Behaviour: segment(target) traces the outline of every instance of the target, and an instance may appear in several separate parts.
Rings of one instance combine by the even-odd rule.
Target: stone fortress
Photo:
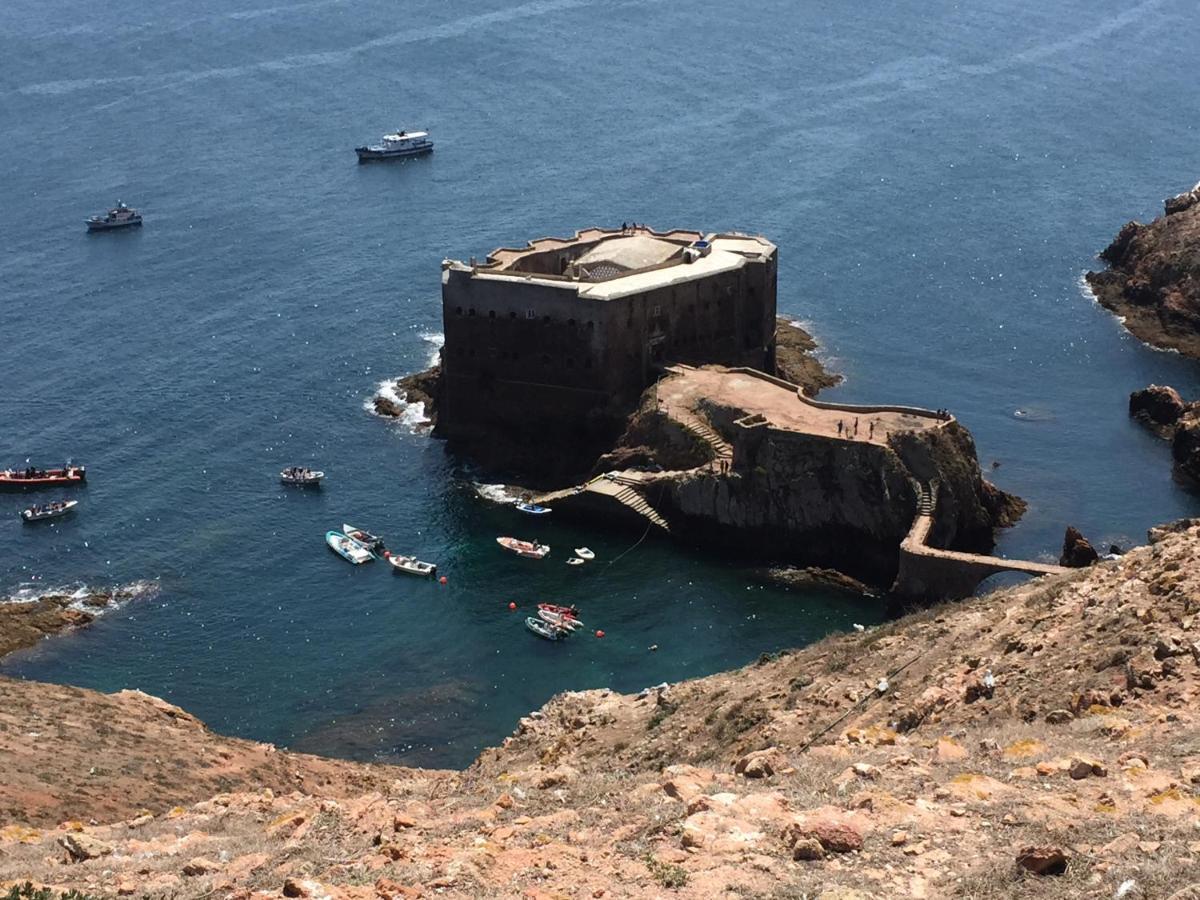
[[[446,260],[442,266],[442,298],[445,341],[438,413],[438,431],[449,438],[482,438],[498,426],[511,431],[515,423],[558,431],[564,425],[591,432],[619,425],[667,362],[713,363],[774,371],[777,263],[775,246],[762,237],[677,230],[658,232],[637,226],[618,229],[587,228],[570,238],[541,238],[520,249],[498,248],[483,263]]]
[[[840,570],[904,597],[934,598],[969,594],[980,580],[1000,571],[1052,574],[1058,566],[990,556],[996,528],[1015,522],[1025,504],[985,482],[970,435],[948,412],[893,405],[855,405],[817,401],[800,385],[779,376],[786,345],[777,346],[777,249],[762,236],[623,226],[580,230],[571,238],[540,238],[519,249],[497,248],[482,262],[445,260],[441,267],[445,342],[430,398],[436,397],[436,431],[476,459],[557,487],[535,498],[563,515],[630,520],[695,542]]]

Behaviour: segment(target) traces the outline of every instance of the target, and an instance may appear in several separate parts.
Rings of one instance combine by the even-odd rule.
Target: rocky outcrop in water
[[[1173,387],[1167,386],[1151,385],[1146,388],[1131,393],[1129,403],[1129,415],[1161,436],[1168,437],[1173,433],[1176,425],[1187,409],[1187,405],[1178,392]]]
[[[0,658],[14,651],[34,645],[44,638],[68,629],[83,627],[94,621],[96,617],[131,600],[147,596],[154,591],[155,586],[147,581],[108,589],[82,589],[74,591],[52,591],[38,595],[0,598]]]
[[[1086,273],[1087,280],[1101,305],[1122,316],[1127,329],[1140,339],[1156,347],[1177,350],[1185,355],[1200,358],[1200,189],[1199,185],[1192,190],[1165,201],[1165,214],[1146,226],[1133,221],[1126,224],[1114,240],[1099,256],[1109,267],[1104,271]]]
[[[1073,526],[1068,526],[1065,533],[1062,551],[1060,556],[1059,565],[1070,568],[1083,568],[1096,563],[1099,559],[1098,553],[1080,531]]]
[[[1175,473],[1180,481],[1190,486],[1200,487],[1200,401],[1185,402],[1176,390],[1170,387],[1152,385],[1145,389],[1133,392],[1130,398],[1130,415],[1160,436],[1171,441]]]

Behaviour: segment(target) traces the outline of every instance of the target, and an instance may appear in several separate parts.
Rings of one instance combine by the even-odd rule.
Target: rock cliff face
[[[563,693],[519,722],[513,734],[463,773],[405,770],[315,760],[213,735],[183,711],[141,694],[112,695],[0,679],[0,885],[27,880],[97,896],[381,899],[422,898],[823,898],[830,900],[1073,898],[1192,900],[1200,894],[1200,520],[1152,530],[1153,544],[1091,567],[902,618],[886,626],[829,638],[804,650],[765,655],[740,670],[621,695],[603,689]]]
[[[938,484],[938,512],[931,542],[938,547],[976,551],[991,550],[995,529],[1015,522],[1025,505],[1020,500],[1002,492],[982,479],[970,434],[955,422],[934,431],[896,434],[887,447],[863,442],[835,441],[803,434],[775,432],[729,476],[700,469],[668,480],[661,506],[702,539],[754,553],[786,559],[799,565],[830,567],[882,588],[890,584],[897,573],[897,548],[912,525],[918,501],[913,481]],[[713,419],[731,422],[741,411],[728,410]]]
[[[1128,222],[1101,256],[1110,268],[1101,272],[1089,272],[1086,277],[1099,302],[1122,317],[1127,328],[1140,339],[1156,347],[1174,349],[1186,355],[1200,358],[1200,189],[1200,184],[1193,190],[1165,201],[1165,214],[1148,225]]]

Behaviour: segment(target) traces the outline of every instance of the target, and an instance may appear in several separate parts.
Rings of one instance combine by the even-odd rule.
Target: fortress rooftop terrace
[[[570,238],[545,237],[530,242],[525,248],[497,248],[480,264],[473,259],[467,264],[447,259],[443,269],[470,270],[471,276],[501,281],[530,282],[574,289],[580,297],[599,300],[614,299],[683,283],[742,268],[748,260],[765,261],[775,253],[775,246],[763,237],[738,234],[705,234],[688,230],[654,231],[642,225],[618,229],[589,228],[580,231]]]

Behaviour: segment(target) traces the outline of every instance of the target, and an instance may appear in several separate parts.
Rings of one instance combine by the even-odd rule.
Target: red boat
[[[577,619],[579,611],[576,606],[564,606],[547,603],[538,603],[539,610],[569,618]]]
[[[32,488],[80,484],[86,482],[86,471],[84,466],[67,465],[57,468],[43,469],[31,466],[23,469],[11,469],[0,471],[0,488]]]

